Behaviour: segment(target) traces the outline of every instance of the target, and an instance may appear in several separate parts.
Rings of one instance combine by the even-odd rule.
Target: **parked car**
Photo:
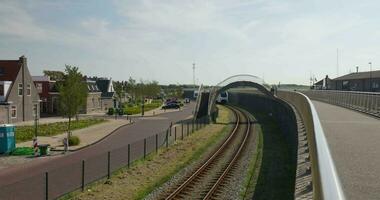
[[[190,103],[190,99],[189,98],[185,98],[184,101],[186,103]]]
[[[169,103],[165,104],[167,105],[162,106],[162,109],[179,109],[180,107],[181,106],[177,103],[171,103],[173,102]]]

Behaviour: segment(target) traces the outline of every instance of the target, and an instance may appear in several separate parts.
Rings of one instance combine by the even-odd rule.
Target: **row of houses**
[[[0,60],[0,124],[32,120],[41,116],[50,116],[59,115],[59,95],[57,85],[59,81],[53,80],[48,76],[32,76],[28,68],[26,56],[22,56],[17,60]],[[103,78],[97,78],[85,77],[84,80],[86,82],[88,90],[88,95],[86,103],[81,110],[80,113],[85,114],[97,112],[103,112],[114,106],[114,96],[115,94],[112,81],[111,79]]]
[[[375,71],[356,72],[348,74],[332,79],[331,79],[327,76],[323,79],[314,84],[314,89],[323,90],[334,90],[355,91],[376,92],[380,92],[380,69]]]

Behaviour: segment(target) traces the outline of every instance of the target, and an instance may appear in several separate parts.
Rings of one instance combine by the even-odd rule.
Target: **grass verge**
[[[244,185],[243,187],[244,189],[240,194],[241,199],[245,200],[246,199],[251,199],[252,196],[254,192],[254,190],[257,180],[259,169],[262,161],[263,141],[263,134],[262,130],[260,126],[255,127],[255,132],[257,132],[257,140],[258,140],[253,158],[251,160],[248,167],[248,171],[246,177],[244,181]]]
[[[201,158],[204,153],[211,149],[229,133],[232,126],[228,125],[231,121],[232,113],[223,106],[220,110],[220,116],[217,120],[218,123],[209,125],[204,128],[197,131],[183,140],[178,141],[168,148],[160,149],[158,153],[151,154],[144,160],[135,161],[130,168],[123,168],[114,173],[111,179],[107,181],[101,180],[89,185],[83,193],[78,191],[69,194],[61,199],[79,199],[83,200],[92,199],[142,199],[150,193],[156,188],[160,186],[185,167],[197,160]]]
[[[61,134],[67,131],[68,123],[69,122],[55,122],[57,123],[42,124],[38,126],[38,136],[51,136]],[[34,136],[35,126],[34,125],[28,126],[30,125],[26,126],[17,126],[15,131],[16,143],[32,140]],[[101,119],[83,119],[76,121],[77,120],[72,121],[71,126],[71,130],[75,130],[84,128],[97,124],[105,122],[107,120]]]

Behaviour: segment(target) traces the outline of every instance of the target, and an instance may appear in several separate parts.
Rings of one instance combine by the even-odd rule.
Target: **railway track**
[[[230,107],[236,116],[236,123],[234,128],[229,136],[225,140],[209,158],[180,184],[176,186],[176,188],[163,199],[169,200],[176,199],[218,199],[219,190],[223,188],[223,181],[225,181],[236,164],[240,154],[241,154],[249,136],[251,123],[249,118],[246,113],[234,107]]]

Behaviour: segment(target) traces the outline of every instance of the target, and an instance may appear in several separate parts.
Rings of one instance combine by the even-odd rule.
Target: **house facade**
[[[0,123],[12,123],[16,122],[34,120],[35,118],[39,118],[39,96],[36,88],[34,84],[27,65],[27,59],[25,56],[21,56],[18,60],[0,60]]]
[[[81,114],[88,114],[92,113],[101,112],[102,111],[101,107],[101,96],[102,92],[99,89],[96,83],[96,81],[89,79],[86,78],[86,82],[88,91],[88,95],[86,101],[86,103],[80,111]]]
[[[52,115],[56,109],[53,107],[58,105],[53,105],[53,99],[52,99],[54,95],[50,94],[52,92],[52,88],[53,88],[56,81],[51,80],[49,76],[32,76],[32,77],[41,101],[40,104],[40,112],[42,116],[47,115]]]

